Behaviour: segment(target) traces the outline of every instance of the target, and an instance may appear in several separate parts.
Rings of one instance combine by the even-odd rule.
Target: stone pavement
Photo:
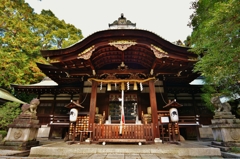
[[[85,144],[87,143],[75,144],[69,145],[61,140],[51,140],[53,141],[45,140],[40,141],[41,146],[35,147],[32,148],[28,157],[21,157],[19,151],[4,150],[0,150],[0,159],[4,158],[4,159],[8,158],[11,159],[15,158],[34,159],[39,159],[43,158],[50,159],[50,158],[55,159],[55,158],[62,159],[168,159],[172,158],[183,159],[202,159],[200,158],[209,159],[217,159],[222,158],[220,150],[221,149],[209,147],[210,142],[186,141],[182,142],[179,145],[175,144],[164,143],[152,144],[145,144],[140,146],[136,144],[108,144],[104,145],[98,144]],[[16,154],[16,156],[8,156]]]

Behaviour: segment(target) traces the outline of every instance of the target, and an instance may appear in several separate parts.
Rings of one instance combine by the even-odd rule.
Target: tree
[[[20,104],[15,102],[8,102],[0,106],[1,111],[0,112],[0,126],[1,130],[6,130],[8,129],[8,125],[13,122],[14,119],[19,115],[21,111],[20,106]]]
[[[23,0],[14,1],[10,0],[0,0],[0,64],[1,62],[0,71],[0,86],[9,90],[12,83],[19,84],[27,84],[39,82],[45,76],[39,69],[36,64],[36,62],[43,63],[47,63],[47,61],[41,56],[40,51],[42,49],[50,49],[63,48],[68,46],[79,41],[82,37],[81,30],[76,28],[70,24],[66,24],[63,20],[59,20],[51,11],[47,11],[43,10],[41,14],[34,13],[32,8]]]
[[[82,37],[81,30],[76,28],[70,24],[66,24],[63,20],[59,20],[51,11],[45,11],[43,10],[41,14],[34,13],[32,8],[23,0],[0,0],[0,64],[0,87],[10,90],[11,89],[10,84],[29,84],[39,82],[45,76],[39,69],[35,62],[44,63],[48,62],[41,56],[40,49],[48,49],[63,48],[79,41]],[[0,106],[0,128],[6,129],[6,126],[12,122],[13,120],[20,112],[19,104],[11,102],[7,102],[2,106]],[[34,96],[22,94],[17,95],[20,99],[25,101]]]
[[[72,44],[83,38],[82,34],[80,29],[75,28],[72,24],[66,24],[64,20],[60,20],[49,10],[42,10],[41,14],[37,15],[36,14],[37,20],[37,21],[36,25],[37,29],[36,31],[38,36],[41,37],[41,42],[42,44],[41,49],[58,49],[67,47]]]
[[[40,44],[40,39],[31,29],[33,26],[34,18],[34,14],[32,8],[22,0],[14,1],[4,0],[0,0],[0,18],[0,28],[1,32],[0,41],[0,64],[1,62],[0,71],[0,84],[2,87],[9,88],[11,83],[17,83],[21,84],[30,83],[42,79],[43,75],[37,67],[34,61],[40,60],[39,54]]]
[[[219,95],[232,96],[237,93],[240,94],[240,50],[240,18],[239,14],[240,10],[240,1],[236,0],[199,0],[192,3],[192,8],[196,10],[190,18],[191,20],[190,24],[193,28],[193,31],[191,37],[187,39],[187,43],[193,48],[192,51],[198,54],[200,59],[196,64],[194,68],[194,71],[199,73],[206,78],[206,82],[204,86],[205,96],[206,101],[208,100],[210,95]]]

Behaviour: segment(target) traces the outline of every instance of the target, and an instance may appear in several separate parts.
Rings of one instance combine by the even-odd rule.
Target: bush
[[[8,125],[12,123],[15,118],[19,115],[21,111],[20,104],[15,102],[8,102],[4,103],[4,104],[0,106],[0,129],[2,130],[6,130],[7,132],[8,126]]]
[[[8,132],[4,130],[0,130],[0,134],[2,135],[2,139],[4,139],[6,137],[7,133]]]

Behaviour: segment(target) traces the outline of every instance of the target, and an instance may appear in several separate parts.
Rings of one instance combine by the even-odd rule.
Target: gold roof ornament
[[[138,43],[132,40],[116,40],[118,41],[113,41],[109,42],[110,47],[111,46],[114,46],[120,50],[123,51],[130,47],[130,46],[135,45]]]
[[[161,58],[166,57],[170,57],[166,54],[169,54],[167,52],[156,46],[152,44],[151,45],[150,49],[153,51],[155,56],[160,59]]]
[[[95,46],[94,45],[84,50],[83,52],[79,53],[77,59],[82,59],[86,60],[90,59],[90,58],[92,54],[94,50],[95,52]]]
[[[56,59],[50,59],[49,57],[49,62],[52,63],[59,63],[60,61]]]

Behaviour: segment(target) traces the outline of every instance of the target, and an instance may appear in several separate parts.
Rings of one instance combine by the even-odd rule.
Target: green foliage
[[[7,130],[9,124],[11,124],[15,118],[19,115],[21,111],[20,106],[20,104],[15,102],[6,102],[6,103],[0,106],[0,129],[3,130]]]
[[[36,24],[35,22],[37,28],[36,32],[41,39],[42,44],[41,49],[58,49],[67,47],[72,44],[77,42],[78,40],[83,38],[82,34],[80,29],[75,28],[74,26],[70,24],[66,24],[64,20],[60,20],[49,10],[42,10],[41,14],[40,15],[36,15],[37,20]]]
[[[6,130],[0,130],[0,134],[2,135],[2,139],[4,139],[5,136],[6,138],[7,132]]]
[[[23,84],[32,83],[40,80],[44,76],[37,67],[35,63],[40,57],[40,38],[30,29],[34,27],[34,16],[33,9],[29,7],[30,6],[23,1],[25,0],[12,1],[4,0],[0,0],[0,18],[1,16],[0,23],[1,34],[0,39],[0,57],[1,69],[0,84],[2,87],[9,88],[11,83]]]
[[[230,152],[236,153],[240,153],[240,147],[231,147]]]
[[[200,0],[193,3],[192,7],[195,11],[191,18],[191,26],[193,27],[193,31],[191,37],[186,40],[187,44],[193,47],[192,51],[198,54],[201,58],[196,64],[194,70],[196,72],[200,72],[206,79],[206,84],[204,87],[204,91],[208,94],[205,94],[205,100],[207,95],[211,96],[211,95],[215,94],[222,95],[231,96],[236,93],[240,93],[240,83],[239,85],[240,77],[240,33],[240,18],[239,14],[240,10],[240,1],[234,0]]]
[[[12,84],[22,84],[24,85],[38,82],[42,80],[45,75],[40,71],[35,62],[44,63],[48,62],[41,56],[40,49],[52,49],[68,47],[69,46],[83,38],[81,31],[70,24],[66,24],[63,20],[59,20],[50,10],[48,11],[44,10],[39,14],[34,13],[32,8],[23,0],[0,0],[0,64],[0,87],[10,90]],[[0,128],[6,129],[7,127],[20,112],[19,104],[8,102],[0,107]],[[30,102],[36,95],[27,95],[22,93],[20,94],[16,94],[16,97],[26,102]]]
[[[0,71],[0,85],[4,88],[9,89],[11,84],[29,84],[38,82],[42,80],[45,75],[40,71],[35,62],[43,63],[47,63],[47,61],[41,57],[40,49],[46,49],[63,48],[68,46],[76,42],[82,38],[82,34],[81,31],[70,24],[66,24],[63,20],[59,20],[51,11],[45,11],[43,10],[41,14],[34,13],[32,8],[23,0],[14,1],[4,0],[0,0],[0,64],[1,62]]]

